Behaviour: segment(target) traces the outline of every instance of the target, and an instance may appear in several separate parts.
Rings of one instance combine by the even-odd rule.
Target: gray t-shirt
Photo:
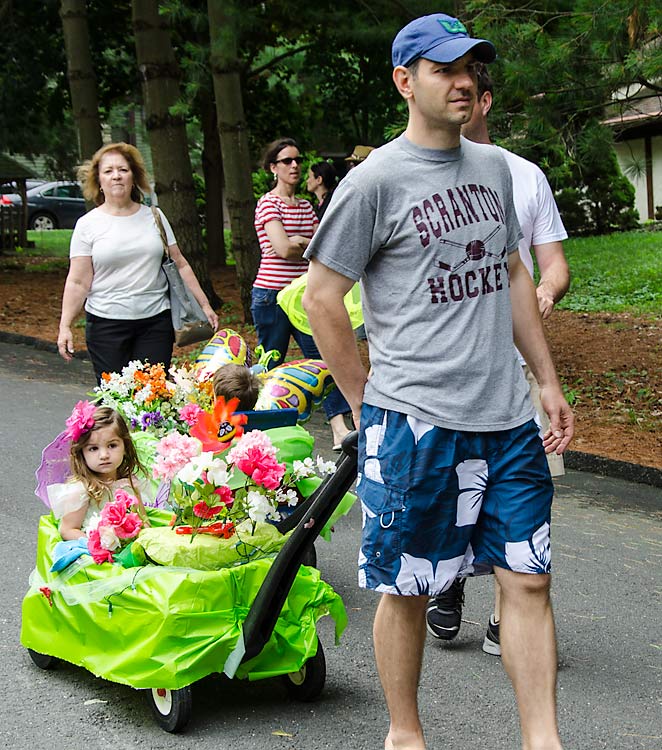
[[[521,234],[512,202],[512,184],[508,166],[497,149],[462,139],[460,147],[442,152],[415,146],[403,136],[375,151],[340,183],[318,230],[305,254],[352,280],[360,280],[372,371],[363,396],[366,403],[414,416],[444,428],[471,431],[495,431],[519,426],[534,416],[513,343],[507,255],[516,251]]]

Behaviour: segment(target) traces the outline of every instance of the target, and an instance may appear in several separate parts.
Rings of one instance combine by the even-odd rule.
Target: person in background
[[[222,397],[226,403],[233,398],[239,398],[238,411],[253,411],[258,398],[260,389],[260,380],[249,368],[243,365],[228,363],[218,368],[212,378],[214,398]]]
[[[348,170],[350,170],[362,163],[374,149],[372,146],[356,145],[350,155],[345,158]]]
[[[277,350],[281,357],[269,363],[269,369],[285,361],[291,336],[295,338],[305,358],[320,359],[320,355],[312,336],[296,329],[277,303],[278,292],[308,270],[308,261],[302,257],[319,224],[310,201],[296,197],[301,177],[302,157],[296,141],[290,138],[281,138],[274,141],[266,148],[263,165],[265,170],[274,176],[275,186],[258,200],[255,212],[255,226],[261,250],[261,261],[253,287],[251,309],[259,343],[266,351]],[[343,416],[351,409],[338,389],[334,388],[324,400],[323,407],[332,430],[333,448],[340,451],[342,441],[349,431]]]
[[[503,148],[494,146],[505,159],[513,178],[513,200],[523,236],[518,245],[521,259],[532,278],[534,274],[532,250],[536,260],[540,275],[536,291],[539,313],[543,320],[549,318],[556,304],[567,292],[570,282],[570,271],[564,254],[562,242],[567,236],[550,187],[544,174],[537,165]],[[447,591],[430,601],[427,611],[427,629],[433,636],[442,640],[453,640],[460,630],[466,578],[458,578]],[[481,64],[477,71],[477,100],[470,120],[462,126],[462,135],[477,143],[491,144],[487,122],[493,99],[493,85],[486,66]],[[501,655],[499,627],[501,598],[499,583],[495,578],[495,597],[494,612],[490,618],[482,648],[488,654]],[[530,394],[543,434],[549,429],[549,421],[541,403],[539,385],[519,351],[519,360],[530,388]],[[548,452],[547,459],[552,478],[562,476],[564,472],[563,456]]]
[[[337,182],[337,176],[335,168],[329,162],[321,161],[314,164],[310,167],[307,179],[306,188],[309,192],[315,195],[317,199],[317,204],[314,209],[318,220],[321,220],[327,208]]]
[[[174,340],[167,280],[161,268],[164,253],[162,239],[152,211],[143,201],[150,189],[142,156],[134,146],[121,142],[104,145],[78,170],[85,198],[97,206],[78,220],[71,239],[69,271],[65,283],[57,344],[60,355],[68,362],[74,354],[72,326],[84,303],[86,314],[86,345],[98,382],[104,372],[120,372],[130,361],[139,360],[162,364],[169,370]],[[179,249],[171,227],[162,211],[158,209],[165,231],[170,253],[186,285],[200,305],[213,329],[218,327],[218,319],[188,262]]]
[[[490,41],[471,38],[460,20],[437,12],[414,20],[398,32],[392,46],[393,80],[409,111],[406,132],[376,151],[340,182],[324,220],[305,254],[311,262],[303,304],[324,359],[349,402],[359,433],[357,492],[364,512],[358,584],[381,593],[373,628],[376,661],[390,717],[384,750],[426,750],[417,697],[425,642],[427,601],[445,591],[459,575],[496,573],[502,588],[502,660],[516,693],[523,750],[561,750],[556,714],[557,655],[550,593],[551,573],[550,521],[553,487],[544,452],[563,453],[573,436],[574,422],[546,344],[533,283],[517,252],[521,235],[512,198],[512,177],[498,149],[461,138],[461,126],[470,119],[476,96],[476,62],[492,63],[497,53]],[[361,360],[343,298],[359,279],[372,365],[369,379]],[[541,442],[525,380],[513,346],[513,337],[541,385],[542,402],[552,424]],[[459,711],[453,684],[438,687],[448,714]]]

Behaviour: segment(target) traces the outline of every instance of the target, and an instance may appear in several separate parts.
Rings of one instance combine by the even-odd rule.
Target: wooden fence
[[[23,211],[21,206],[13,206],[0,205],[0,252],[11,250],[15,250],[16,248],[25,244],[26,234],[26,230],[23,224]]]

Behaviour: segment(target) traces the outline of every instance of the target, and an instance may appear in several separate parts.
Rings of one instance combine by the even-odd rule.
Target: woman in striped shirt
[[[285,361],[290,337],[294,337],[305,357],[319,359],[320,355],[312,337],[296,329],[276,302],[277,292],[307,271],[308,263],[302,256],[319,223],[311,203],[304,199],[298,199],[295,194],[301,178],[301,164],[303,160],[296,142],[289,138],[281,138],[269,145],[265,151],[264,168],[275,176],[274,188],[259,199],[255,214],[255,226],[261,250],[261,262],[253,288],[251,310],[259,341],[266,351],[276,349],[281,355],[278,363]],[[332,428],[334,449],[339,449],[342,439],[348,432],[343,416],[351,410],[339,390],[334,389],[324,401],[324,408]]]

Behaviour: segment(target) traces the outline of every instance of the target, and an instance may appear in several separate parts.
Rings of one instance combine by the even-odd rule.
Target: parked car
[[[80,185],[76,182],[61,181],[40,184],[27,190],[28,220],[28,228],[35,230],[49,230],[61,228],[73,228],[78,218],[86,212],[85,202]],[[7,204],[21,205],[21,198],[19,194],[13,193],[0,196],[0,202]]]
[[[8,194],[12,194],[16,193],[16,184],[12,182],[7,183],[3,183],[0,187],[0,195]],[[26,191],[44,184],[48,181],[47,180],[41,179],[30,179],[32,178],[26,180]]]

